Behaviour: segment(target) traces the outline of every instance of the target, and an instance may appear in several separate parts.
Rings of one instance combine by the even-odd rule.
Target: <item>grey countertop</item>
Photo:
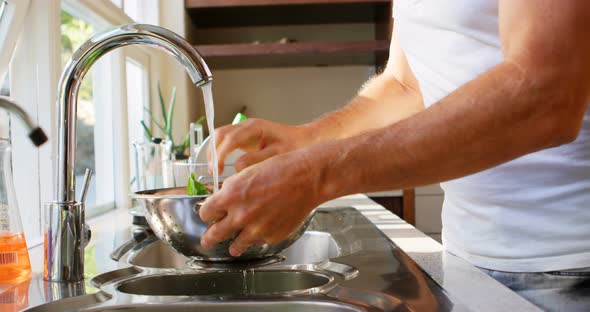
[[[322,208],[351,206],[359,210],[405,252],[428,274],[443,288],[452,299],[460,302],[469,309],[476,311],[539,311],[536,307],[487,275],[465,261],[445,251],[443,246],[387,210],[364,195],[351,195],[324,203]],[[85,252],[87,281],[94,275],[128,266],[124,264],[114,262],[109,257],[111,251],[130,237],[130,231],[131,217],[125,209],[118,209],[88,221],[93,231],[93,238]],[[29,286],[27,306],[32,307],[58,298],[51,292],[52,287],[42,280],[43,260],[43,246],[37,246],[29,250],[34,274]]]

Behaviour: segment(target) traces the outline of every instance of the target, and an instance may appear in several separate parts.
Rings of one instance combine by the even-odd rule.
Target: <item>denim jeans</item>
[[[537,273],[517,273],[497,271],[480,268],[484,272],[514,291],[532,303],[547,311],[590,311],[590,271],[586,269],[579,271],[572,270]]]

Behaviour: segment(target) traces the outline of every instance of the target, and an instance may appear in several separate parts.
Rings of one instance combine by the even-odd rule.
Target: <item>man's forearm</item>
[[[304,126],[308,128],[317,139],[316,143],[324,141],[347,138],[356,135],[375,129],[385,127],[410,116],[423,109],[420,93],[404,86],[391,75],[381,74],[367,82],[357,96],[344,107]]]
[[[535,151],[569,142],[577,136],[586,106],[588,94],[587,87],[573,86],[564,77],[536,78],[542,74],[529,72],[509,63],[502,63],[465,85],[424,111],[383,129],[372,131],[357,137],[327,143],[322,146],[314,147],[311,153],[317,162],[324,164],[321,169],[325,196],[331,198],[351,193],[406,188],[449,180],[477,172]]]

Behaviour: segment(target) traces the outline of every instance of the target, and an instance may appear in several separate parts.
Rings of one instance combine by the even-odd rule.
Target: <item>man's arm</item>
[[[460,177],[480,171],[529,153],[571,142],[577,137],[590,94],[590,41],[586,38],[590,27],[590,1],[551,1],[501,0],[499,9],[501,38],[505,60],[480,76],[456,90],[428,109],[383,130],[374,131],[365,135],[315,148],[313,152],[330,165],[323,167],[324,195],[335,197],[347,193],[402,188],[433,183]],[[370,163],[360,161],[370,159]]]
[[[250,167],[225,181],[222,190],[209,198],[201,207],[200,216],[205,221],[220,220],[209,228],[201,240],[202,245],[208,248],[240,231],[230,247],[230,254],[238,255],[255,242],[262,240],[271,243],[277,243],[284,239],[300,225],[312,209],[324,201],[346,194],[409,187],[443,181],[477,172],[532,152],[570,142],[577,137],[590,94],[590,42],[587,38],[587,32],[590,28],[590,2],[575,0],[536,0],[500,0],[500,29],[505,60],[425,110],[387,127],[346,139],[331,141],[282,154]]]
[[[375,129],[385,127],[408,117],[424,109],[422,98],[418,83],[409,66],[405,55],[399,44],[395,31],[392,35],[388,62],[384,72],[368,81],[362,88],[357,95],[348,105],[317,120],[306,125],[319,135],[318,141],[348,138]]]
[[[276,155],[321,142],[350,137],[374,129],[384,127],[414,114],[423,109],[422,100],[418,85],[408,65],[405,57],[394,34],[391,43],[389,61],[386,70],[366,83],[359,93],[348,105],[313,122],[299,126],[291,126],[279,124],[264,120],[251,119],[234,126],[226,126],[216,130],[217,146],[219,167],[222,171],[226,156],[234,150],[239,148],[247,152],[236,163],[236,168],[240,171],[249,166]]]

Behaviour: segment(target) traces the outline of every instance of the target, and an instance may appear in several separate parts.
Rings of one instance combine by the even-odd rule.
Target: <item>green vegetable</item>
[[[210,194],[209,192],[203,184],[198,182],[195,178],[194,173],[191,173],[191,175],[189,178],[187,185],[187,195],[191,196],[198,195],[205,195]]]
[[[232,122],[232,125],[235,125],[241,122],[246,120],[247,118],[247,116],[240,112],[241,113],[236,114]]]

